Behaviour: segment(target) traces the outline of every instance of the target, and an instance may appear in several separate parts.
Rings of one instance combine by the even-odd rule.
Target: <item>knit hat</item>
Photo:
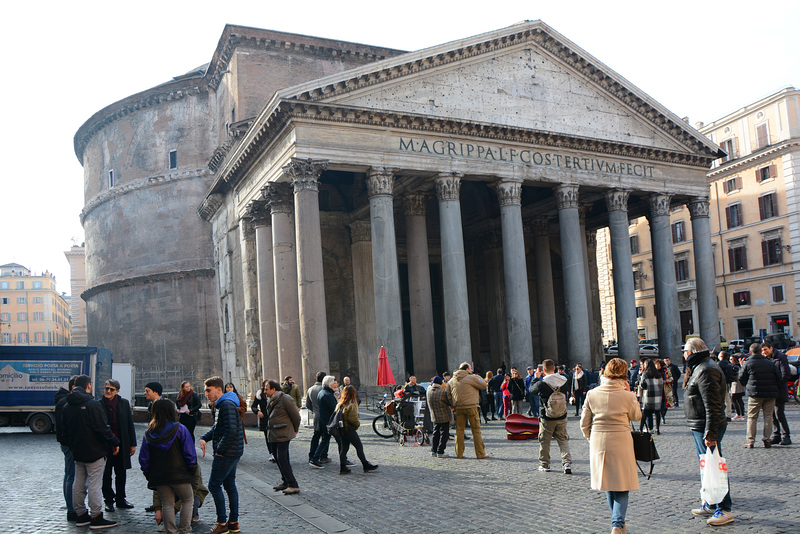
[[[158,382],[150,382],[145,385],[145,388],[148,388],[159,395],[160,396],[162,395],[163,389],[162,385]]]
[[[432,382],[435,384],[439,384],[439,385],[443,384],[443,380],[440,376],[436,376],[432,378]]]

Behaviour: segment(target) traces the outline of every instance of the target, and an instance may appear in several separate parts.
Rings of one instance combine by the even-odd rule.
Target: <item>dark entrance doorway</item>
[[[681,340],[684,341],[687,335],[696,333],[694,331],[693,316],[691,310],[680,311],[681,333]]]

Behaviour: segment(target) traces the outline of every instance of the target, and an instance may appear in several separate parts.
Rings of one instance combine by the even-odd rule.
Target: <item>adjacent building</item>
[[[714,275],[721,334],[729,340],[767,333],[785,333],[797,338],[800,324],[798,313],[800,293],[800,233],[800,90],[788,87],[776,93],[746,106],[707,125],[698,124],[698,130],[723,148],[725,156],[716,160],[708,174],[710,186],[710,211],[713,257],[709,264],[698,265],[694,255],[694,237],[688,210],[676,205],[670,212],[670,229],[673,245],[674,270],[679,307],[681,336],[699,334],[697,284],[700,276]],[[658,321],[655,302],[650,228],[645,218],[633,218],[629,229],[638,331],[640,339],[658,338]],[[606,314],[603,322],[608,339],[613,339],[615,330],[612,317]],[[603,296],[604,303],[613,305],[613,296],[606,287]],[[602,264],[606,261],[602,253],[598,261]]]
[[[56,291],[55,277],[47,271],[40,275],[33,275],[30,270],[20,264],[11,263],[0,266],[0,344],[8,345],[51,346],[56,345],[63,346],[70,345],[71,335],[71,320],[68,305],[63,295]]]
[[[73,245],[69,250],[64,253],[70,265],[70,286],[71,288],[69,304],[70,315],[72,323],[71,338],[72,345],[77,346],[88,346],[88,340],[86,322],[86,303],[80,296],[86,288],[85,269],[86,265],[85,254],[85,246],[83,245]]]

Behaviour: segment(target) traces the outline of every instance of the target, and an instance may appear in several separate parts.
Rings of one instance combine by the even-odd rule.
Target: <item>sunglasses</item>
[[[116,388],[110,387],[104,387],[105,391],[116,391]]]

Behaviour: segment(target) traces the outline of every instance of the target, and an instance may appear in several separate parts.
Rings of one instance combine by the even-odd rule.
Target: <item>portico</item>
[[[679,322],[670,232],[658,229],[659,217],[676,205],[700,206],[709,193],[705,174],[718,148],[623,78],[541,22],[528,22],[465,40],[403,55],[276,93],[220,167],[209,197],[221,195],[233,220],[254,219],[262,202],[271,212],[271,242],[263,215],[256,222],[256,254],[262,355],[277,354],[262,372],[277,368],[302,372],[306,385],[318,370],[357,376],[361,386],[374,385],[378,351],[384,345],[397,380],[414,371],[422,382],[467,360],[481,371],[496,369],[502,362],[522,368],[548,357],[569,365],[598,366],[600,358],[594,230],[610,226],[620,350],[627,359],[637,346],[628,218],[651,217],[660,339],[671,355],[679,347]],[[701,321],[708,328],[717,323],[706,295],[713,295],[713,279],[697,279]],[[711,257],[711,241],[700,231],[694,242],[696,259]],[[693,207],[692,224],[703,230],[702,209]],[[264,330],[274,323],[278,334],[265,339]]]

